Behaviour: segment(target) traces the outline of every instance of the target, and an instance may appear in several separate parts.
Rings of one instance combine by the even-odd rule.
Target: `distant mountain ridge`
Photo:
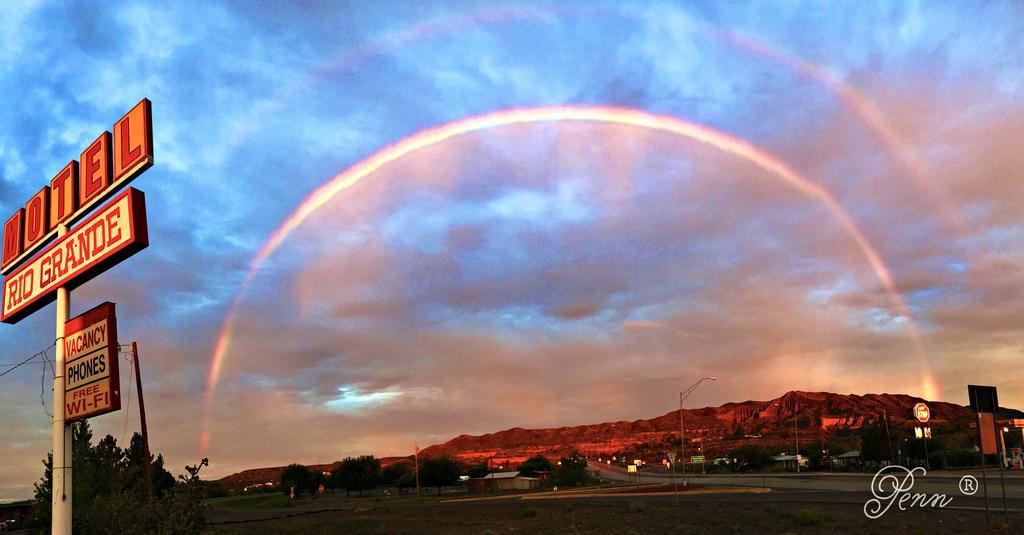
[[[908,424],[913,421],[912,408],[916,403],[926,402],[930,408],[932,423],[937,424],[955,418],[968,417],[971,413],[967,407],[945,402],[932,402],[904,394],[869,394],[863,395],[792,391],[774,399],[763,401],[730,402],[718,407],[684,409],[683,417],[689,440],[702,436],[705,448],[712,449],[724,442],[741,442],[743,435],[792,436],[794,408],[806,440],[816,439],[821,435],[845,429],[855,429],[886,414],[892,422]],[[545,429],[529,429],[515,428],[478,436],[460,435],[447,442],[424,449],[420,454],[427,457],[444,454],[455,456],[466,462],[478,462],[485,459],[506,460],[515,463],[538,453],[553,456],[565,455],[574,449],[591,454],[610,453],[645,443],[659,443],[671,438],[678,439],[680,428],[679,411],[675,410],[655,418]]]
[[[967,407],[951,403],[930,401],[903,394],[840,394],[825,392],[790,391],[773,400],[732,402],[716,407],[683,409],[688,442],[699,439],[705,450],[710,453],[739,444],[756,440],[765,445],[788,444],[793,435],[794,415],[799,419],[801,440],[814,441],[842,430],[855,429],[886,414],[893,426],[909,426],[913,424],[912,406],[923,401],[930,407],[932,425],[972,416]],[[500,466],[519,463],[531,456],[540,454],[555,458],[576,450],[586,454],[600,455],[628,449],[645,443],[654,444],[679,439],[679,410],[674,410],[655,418],[540,429],[513,428],[481,435],[462,434],[444,443],[424,448],[420,453],[421,458],[445,454],[453,456],[466,463],[490,462]],[[246,470],[223,478],[219,482],[230,488],[241,488],[247,485],[276,481],[284,467]],[[315,470],[328,472],[340,463],[311,466]],[[381,458],[384,465],[407,459],[402,457]]]

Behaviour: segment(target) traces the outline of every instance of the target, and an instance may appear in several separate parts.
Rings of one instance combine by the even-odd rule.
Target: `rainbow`
[[[794,73],[829,90],[837,99],[848,107],[878,138],[887,151],[909,172],[910,178],[925,190],[943,209],[943,214],[952,214],[956,226],[962,230],[965,226],[959,211],[945,193],[938,189],[931,180],[927,165],[885,118],[884,113],[859,89],[845,82],[824,67],[798,58],[750,36],[712,27],[709,32],[722,42],[757,55],[762,58],[782,66]]]
[[[363,62],[435,37],[495,24],[517,21],[546,22],[555,17],[619,17],[640,23],[646,19],[633,8],[585,5],[517,6],[494,8],[474,13],[463,13],[413,25],[359,45],[313,69],[268,102],[259,105],[252,111],[253,119],[244,123],[243,129],[229,139],[225,150],[230,150],[251,134],[258,132],[265,117],[282,109],[284,105],[331,73],[351,70]],[[693,29],[714,40],[782,67],[797,75],[826,89],[858,117],[878,139],[885,148],[908,172],[911,179],[941,205],[943,214],[951,214],[958,229],[963,230],[965,225],[959,211],[930,178],[927,165],[886,119],[884,113],[861,91],[838,77],[823,66],[804,60],[752,36],[723,28],[700,19],[692,19]]]
[[[824,205],[853,241],[870,266],[875,276],[891,297],[896,311],[907,319],[908,332],[913,341],[922,365],[924,394],[931,399],[936,398],[936,385],[910,312],[903,298],[897,291],[891,274],[878,252],[849,215],[827,190],[805,178],[781,160],[764,150],[743,140],[708,127],[673,117],[627,108],[579,106],[550,106],[504,110],[467,118],[418,132],[382,149],[338,174],[312,192],[270,235],[248,266],[245,278],[234,299],[218,334],[206,381],[206,404],[208,413],[230,347],[241,300],[260,268],[305,221],[335,197],[386,166],[408,155],[462,135],[516,124],[570,121],[625,125],[681,136],[710,146],[751,163],[808,198]],[[209,435],[204,428],[200,436],[200,448],[205,448]]]

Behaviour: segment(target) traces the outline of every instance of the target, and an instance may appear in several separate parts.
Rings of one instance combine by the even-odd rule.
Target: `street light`
[[[686,472],[685,453],[685,430],[683,420],[683,401],[690,396],[703,381],[708,380],[715,381],[718,377],[704,377],[685,390],[680,392],[679,403],[680,431],[681,429],[681,450],[684,475],[684,482],[687,481],[685,476]]]

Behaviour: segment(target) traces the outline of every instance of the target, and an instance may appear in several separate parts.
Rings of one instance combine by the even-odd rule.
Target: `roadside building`
[[[467,485],[470,492],[502,491],[503,490],[531,490],[540,488],[541,483],[541,479],[536,477],[529,477],[521,476],[519,471],[513,472],[500,472],[492,473],[480,478],[472,478],[468,480]]]
[[[808,466],[808,458],[803,456],[789,455],[772,456],[772,461],[775,465],[784,469],[794,469],[795,471],[797,461],[799,460],[799,464],[802,468]]]
[[[1012,470],[1020,470],[1024,469],[1024,419],[1012,418],[996,422],[999,432],[1000,450],[1004,452],[1004,466]]]
[[[862,462],[860,450],[854,450],[839,455],[834,458],[834,466],[859,466]]]
[[[5,530],[10,531],[19,530],[24,525],[30,509],[33,503],[32,499],[10,503],[0,504],[0,526]]]

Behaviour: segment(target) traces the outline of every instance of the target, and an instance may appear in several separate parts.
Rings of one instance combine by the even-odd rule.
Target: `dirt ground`
[[[515,502],[485,501],[457,503],[366,503],[348,510],[301,514],[287,518],[210,526],[215,533],[338,533],[371,534],[471,533],[476,534],[531,533],[612,533],[616,534],[681,533],[832,533],[880,534],[905,533],[979,533],[985,530],[985,512],[947,509],[894,511],[877,520],[868,520],[858,505],[833,503],[740,503],[727,501],[673,503],[669,501],[626,499],[542,500]],[[1024,524],[1024,514],[1016,513],[1010,516],[1013,528],[1002,525],[1002,515],[993,515],[993,532],[1020,533]]]

